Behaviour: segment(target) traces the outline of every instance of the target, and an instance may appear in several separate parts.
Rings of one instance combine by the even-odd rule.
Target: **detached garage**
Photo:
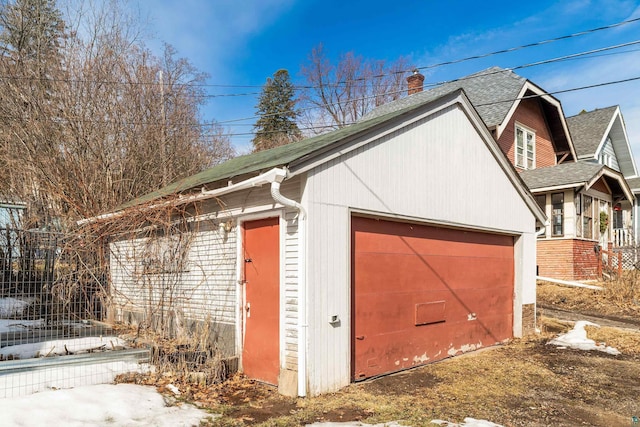
[[[198,230],[188,246],[187,265],[179,271],[182,308],[160,307],[173,313],[178,311],[191,321],[210,322],[218,331],[212,344],[238,359],[240,368],[249,376],[278,386],[282,393],[302,396],[334,391],[352,382],[400,370],[491,345],[535,330],[535,221],[546,222],[543,214],[461,90],[449,94],[315,138],[234,159],[134,201],[120,211],[93,220],[116,220],[128,210],[149,204],[148,209],[167,203],[194,205],[191,229]],[[114,239],[111,244],[112,288],[115,316],[125,321],[145,316],[135,276],[137,260],[131,255],[143,242]]]

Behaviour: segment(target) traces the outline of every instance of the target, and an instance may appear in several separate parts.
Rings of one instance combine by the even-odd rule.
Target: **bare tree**
[[[56,24],[59,31],[55,41],[44,45],[50,53],[38,56],[37,64],[24,55],[16,55],[14,43],[5,43],[5,53],[0,59],[0,74],[7,77],[0,81],[0,112],[3,122],[0,132],[0,162],[7,172],[0,180],[1,189],[29,203],[33,220],[30,226],[63,226],[79,218],[92,216],[115,208],[125,202],[183,177],[196,173],[220,160],[230,158],[234,154],[230,142],[216,123],[202,124],[200,112],[206,98],[203,88],[206,76],[185,59],[179,59],[172,46],[166,46],[161,58],[154,56],[139,39],[133,21],[114,0],[101,9],[79,10],[71,28]],[[44,2],[51,7],[52,0],[23,0],[18,3]],[[1,29],[6,35],[8,26]]]
[[[327,56],[321,43],[312,50],[308,58],[308,63],[301,67],[301,73],[306,79],[306,85],[302,92],[301,99],[304,113],[302,118],[303,126],[317,134],[342,127],[355,122],[374,108],[403,96],[406,90],[405,71],[412,69],[406,59],[402,57],[390,63],[380,60],[368,60],[349,52],[342,55],[337,63],[333,64]]]

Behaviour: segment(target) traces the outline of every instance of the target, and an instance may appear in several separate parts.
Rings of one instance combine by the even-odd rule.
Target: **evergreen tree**
[[[296,121],[299,114],[295,107],[297,102],[294,96],[294,89],[287,70],[282,69],[275,72],[272,78],[268,78],[260,96],[257,108],[257,115],[260,117],[254,126],[255,135],[253,139],[254,151],[259,151],[287,144],[301,139],[302,135]]]

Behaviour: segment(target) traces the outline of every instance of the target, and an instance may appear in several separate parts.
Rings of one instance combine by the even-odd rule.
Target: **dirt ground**
[[[222,387],[217,402],[201,403],[224,416],[212,424],[218,426],[262,425],[267,426],[297,426],[320,421],[363,421],[371,424],[396,420],[410,426],[425,426],[434,418],[460,422],[466,417],[489,420],[507,426],[633,426],[633,416],[640,416],[640,353],[613,356],[605,353],[560,349],[545,344],[546,338],[539,337],[530,340],[522,340],[381,378],[351,385],[336,393],[305,399],[292,399],[279,396],[275,389],[237,377]],[[640,341],[640,335],[636,334],[636,346]],[[558,329],[567,329],[558,323]]]
[[[298,426],[321,421],[360,421],[372,424],[393,421],[409,426],[427,426],[435,418],[461,423],[465,417],[488,420],[506,426],[634,426],[634,417],[640,417],[640,331],[634,323],[625,324],[624,330],[616,327],[587,328],[588,337],[618,348],[623,354],[615,356],[603,352],[562,349],[546,344],[549,339],[571,328],[571,323],[547,317],[542,308],[538,324],[541,329],[540,334],[407,371],[351,385],[335,393],[303,399],[288,398],[278,395],[276,389],[238,376],[218,385],[205,387],[180,386],[184,399],[223,416],[211,422],[213,426]],[[544,288],[540,304],[575,314],[579,304],[572,301],[577,293],[558,288]],[[612,310],[603,313],[621,321],[630,320],[637,323],[634,311]],[[596,315],[601,312],[585,303],[580,309]],[[166,378],[157,383],[162,392],[172,378]]]

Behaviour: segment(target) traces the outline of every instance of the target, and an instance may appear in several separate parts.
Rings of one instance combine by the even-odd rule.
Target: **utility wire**
[[[634,23],[640,21],[640,17],[638,17],[612,24],[557,37],[536,42],[490,52],[438,63],[414,67],[409,70],[398,70],[371,76],[377,78],[393,75],[409,73],[416,69],[421,70],[426,70],[493,56],[516,51],[532,47],[539,46],[573,38]],[[103,81],[80,79],[59,79],[43,77],[38,78],[6,75],[2,75],[0,79],[6,79],[59,82],[74,83],[108,84],[119,85],[162,85],[159,81],[146,82],[128,82],[103,80]],[[263,88],[265,85],[236,85],[196,83],[173,83],[172,86],[178,87],[182,86],[195,87],[236,88]],[[259,94],[259,92],[251,92],[244,94],[222,94],[210,95],[210,97],[222,97],[245,96]],[[358,78],[356,79],[340,81],[332,84],[335,85],[345,84],[364,80],[364,78]],[[318,87],[313,85],[293,85],[294,89],[312,89]]]
[[[483,76],[532,67],[557,62],[561,62],[567,60],[573,60],[584,57],[589,55],[623,47],[640,44],[640,40],[626,43],[619,45],[596,49],[546,60],[540,61],[503,69],[496,71],[479,74],[474,74],[456,79],[445,81],[435,82],[423,84],[424,88],[431,88],[451,83],[459,82],[476,78]],[[356,101],[364,101],[374,99],[381,96],[397,95],[406,91],[402,89],[359,98],[355,100],[351,100],[340,102],[331,103],[332,106],[347,104]],[[261,116],[253,116],[237,119],[233,119],[217,122],[220,125],[226,125],[249,120],[254,120],[259,117],[263,117],[276,116],[284,112],[268,113]],[[321,106],[314,106],[298,109],[299,112],[324,108]]]
[[[546,40],[523,45],[516,47],[500,50],[488,53],[471,56],[465,58],[438,63],[421,67],[416,67],[420,70],[424,70],[449,65],[455,64],[472,60],[484,58],[505,53],[513,52],[519,50],[551,43],[585,35],[617,27],[635,22],[640,21],[640,17],[627,20],[609,25],[582,31],[575,33]]]
[[[430,88],[486,76],[536,66],[569,60],[586,59],[596,56],[595,54],[640,44],[640,40],[605,47],[535,62],[489,72],[479,73],[451,80],[424,84],[423,87]],[[259,117],[276,116],[283,113],[281,112],[267,114],[260,116],[254,116],[223,121],[213,121],[209,123],[174,123],[170,125],[173,127],[214,127],[222,125],[235,126],[254,126],[253,124],[245,123],[237,123],[242,121],[254,120]],[[340,102],[331,103],[332,106],[337,106],[354,102],[359,102],[371,100],[383,96],[394,96],[405,92],[405,89],[400,89]],[[316,105],[298,109],[298,112],[316,110],[326,108],[322,105]],[[126,125],[153,125],[161,122],[140,121],[138,122],[127,122]],[[78,121],[89,123],[119,123],[112,120],[96,121],[82,119]],[[228,136],[234,136],[251,135],[254,133],[228,133],[221,135]],[[330,129],[335,128],[335,126],[321,126],[320,129]],[[635,52],[634,51],[618,52],[613,52],[615,54]],[[5,119],[20,119],[20,118],[4,116]],[[306,128],[300,130],[312,130],[318,128]],[[61,120],[58,118],[51,118],[51,120]]]
[[[539,94],[529,95],[517,98],[513,98],[495,101],[479,104],[474,104],[475,107],[492,105],[509,102],[514,102],[525,99],[537,98],[545,96],[590,89],[640,80],[640,76],[605,82],[573,88],[565,89]],[[92,123],[118,123],[124,125],[135,125],[133,124],[152,126],[161,126],[161,122],[118,122],[106,120],[105,121],[87,120],[82,120],[83,122]],[[196,123],[185,123],[183,124],[169,124],[172,127],[204,126],[217,126],[221,123],[212,123],[208,124]],[[328,129],[335,129],[335,126],[329,125],[314,126],[299,128],[301,130]],[[212,136],[224,136],[228,137],[233,136],[253,135],[253,132],[237,133],[226,133],[216,134]],[[22,117],[5,116],[0,116],[2,119],[22,119]],[[278,131],[266,131],[260,133],[281,133]],[[357,122],[351,122],[342,124],[345,126],[354,124]],[[495,73],[486,73],[475,77],[490,75]],[[57,123],[63,119],[56,118]],[[501,70],[500,72],[507,72],[510,70]]]
[[[590,89],[640,80],[640,76],[636,76],[636,77],[600,83],[578,87],[536,94],[523,96],[521,97],[501,100],[478,104],[474,104],[475,107],[494,105],[508,102],[513,103],[520,100],[538,98],[550,95],[554,95],[571,92]],[[327,129],[336,130],[335,126],[312,126],[310,127],[300,128],[300,130]],[[254,132],[246,132],[242,133],[232,133],[222,134],[220,135],[229,137],[234,136],[239,136],[254,135]],[[266,131],[260,133],[281,133],[277,131]],[[343,124],[346,126],[354,124],[358,122],[351,122]]]

